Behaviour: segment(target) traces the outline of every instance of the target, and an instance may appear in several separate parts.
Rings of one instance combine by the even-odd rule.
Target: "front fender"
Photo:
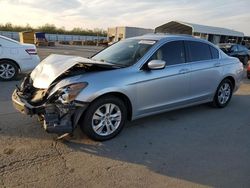
[[[132,100],[131,97],[132,92],[125,89],[123,89],[116,87],[111,87],[109,88],[105,88],[101,90],[92,91],[94,90],[86,88],[81,91],[76,98],[76,100],[89,103],[90,102],[94,101],[97,98],[103,95],[110,93],[119,93],[124,95],[127,96],[130,101]]]

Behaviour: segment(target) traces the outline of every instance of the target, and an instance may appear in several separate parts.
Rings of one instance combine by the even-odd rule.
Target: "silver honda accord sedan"
[[[28,115],[37,115],[45,130],[50,133],[62,134],[72,133],[78,125],[92,139],[102,141],[113,138],[123,129],[126,120],[133,120],[154,114],[203,103],[210,103],[219,108],[227,106],[233,94],[239,87],[243,73],[243,67],[239,60],[228,56],[214,45],[207,41],[189,36],[176,35],[151,34],[120,41],[105,49],[90,58],[86,58],[75,56],[51,55],[44,60],[25,78],[20,86],[16,88],[12,96],[13,103],[16,109]]]

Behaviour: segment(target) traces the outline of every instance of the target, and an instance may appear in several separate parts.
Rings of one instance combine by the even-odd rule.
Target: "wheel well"
[[[235,86],[235,79],[231,76],[227,76],[229,77],[224,78],[224,80],[227,79],[229,79],[231,82],[233,86],[233,90]]]
[[[128,111],[127,118],[129,120],[133,119],[132,118],[132,105],[130,100],[125,94],[118,92],[109,92],[111,93],[107,93],[102,95],[95,99],[96,100],[104,96],[109,96],[107,95],[115,96],[123,101],[125,105],[127,108],[127,113]]]
[[[18,63],[15,61],[11,59],[5,58],[1,59],[0,58],[0,62],[5,61],[9,61],[13,63],[17,66],[20,71],[21,69]]]

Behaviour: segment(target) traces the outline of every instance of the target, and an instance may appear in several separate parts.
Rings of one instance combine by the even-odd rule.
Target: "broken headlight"
[[[66,86],[58,90],[58,100],[62,103],[69,103],[75,99],[78,94],[79,94],[81,90],[85,88],[88,84],[85,82],[81,83],[77,83],[69,85]]]

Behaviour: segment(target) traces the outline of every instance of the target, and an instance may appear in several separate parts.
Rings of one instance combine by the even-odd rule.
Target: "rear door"
[[[220,64],[219,57],[219,52],[217,49],[210,45],[206,43],[195,41],[185,41],[185,43],[188,53],[188,60],[191,68],[190,77],[190,85],[189,96],[191,101],[194,102],[198,102],[212,97],[210,96],[213,96],[216,89],[220,80],[222,72],[222,65]]]
[[[186,62],[185,55],[185,50],[183,41],[172,41],[174,42],[169,42],[160,47],[148,61],[153,60],[164,60],[166,63],[166,68],[159,70],[143,70],[139,73],[137,87],[137,101],[138,111],[136,115],[139,116],[144,114],[148,114],[153,113],[185,104],[188,92],[189,80],[189,66]]]
[[[3,52],[3,41],[0,37],[0,58]]]

